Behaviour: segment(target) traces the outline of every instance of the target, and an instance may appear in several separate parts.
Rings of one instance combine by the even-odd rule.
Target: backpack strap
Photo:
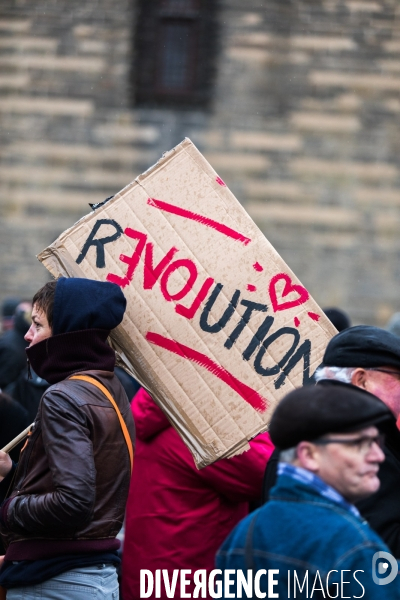
[[[115,401],[110,393],[107,388],[95,379],[89,376],[79,375],[74,375],[68,379],[75,380],[80,380],[88,382],[97,387],[105,395],[112,405],[116,412],[125,440],[128,450],[130,459],[131,473],[133,468],[133,462],[134,454],[132,442],[126,424],[118,407]]]

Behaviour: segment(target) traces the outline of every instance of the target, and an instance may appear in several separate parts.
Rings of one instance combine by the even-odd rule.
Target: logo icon
[[[379,551],[374,554],[372,561],[372,577],[375,584],[380,585],[386,585],[392,582],[396,577],[398,573],[398,564],[396,560],[392,555],[387,552],[383,551]],[[383,577],[379,577],[378,575],[387,575]],[[390,565],[390,571],[388,571]]]

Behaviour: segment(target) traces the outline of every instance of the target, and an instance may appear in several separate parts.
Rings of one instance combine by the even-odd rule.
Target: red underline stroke
[[[192,220],[214,229],[228,237],[239,241],[246,245],[252,240],[239,232],[223,224],[204,216],[157,199],[152,198],[148,198],[147,203],[149,205],[178,216]]]
[[[259,412],[265,412],[268,407],[268,401],[256,391],[239,380],[223,367],[215,362],[204,354],[197,351],[172,339],[153,332],[147,332],[146,339],[151,343],[178,355],[183,358],[196,363],[205,368],[233,389],[238,395]]]

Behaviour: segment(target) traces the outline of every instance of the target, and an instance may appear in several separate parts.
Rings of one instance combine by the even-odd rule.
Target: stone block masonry
[[[188,136],[199,146],[283,257],[322,306],[337,305],[350,312],[353,321],[383,325],[392,312],[400,310],[400,93],[400,13],[397,0],[299,0],[293,3],[280,0],[218,0],[218,47],[211,108],[188,110],[171,107],[135,107],[132,74],[135,68],[134,36],[139,0],[40,0],[33,2],[2,0],[0,10],[0,301],[8,295],[30,296],[48,277],[34,255],[90,209],[88,205],[115,193],[154,162],[165,151]]]

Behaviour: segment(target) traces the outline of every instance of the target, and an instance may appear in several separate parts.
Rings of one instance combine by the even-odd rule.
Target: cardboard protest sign
[[[123,322],[114,332],[111,340],[123,359],[165,412],[191,451],[199,468],[220,458],[232,456],[248,447],[248,440],[267,428],[274,406],[289,391],[306,383],[321,361],[326,344],[336,330],[206,160],[187,138],[127,187],[64,233],[38,257],[54,276],[84,277],[115,282],[124,292],[129,303]]]

